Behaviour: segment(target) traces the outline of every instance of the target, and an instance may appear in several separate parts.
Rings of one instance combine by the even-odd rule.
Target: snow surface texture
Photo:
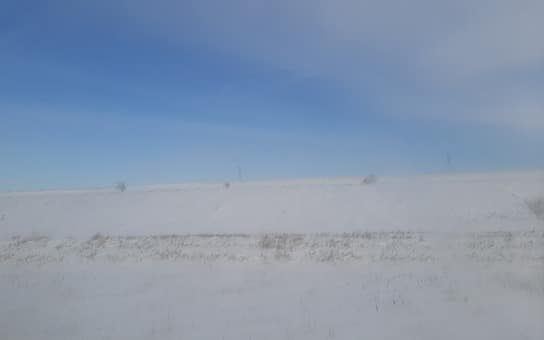
[[[544,222],[543,218],[544,172],[523,173],[379,178],[367,184],[362,178],[248,183],[185,185],[109,190],[0,194],[0,339],[362,339],[544,339]]]
[[[127,188],[123,193],[112,188],[105,190],[61,192],[7,193],[0,194],[0,239],[8,239],[14,236],[38,233],[53,238],[68,238],[87,239],[96,233],[107,235],[158,235],[162,234],[287,232],[292,233],[385,231],[465,231],[528,230],[543,224],[527,206],[527,201],[544,196],[544,172],[522,173],[419,176],[393,178],[381,177],[373,184],[364,184],[362,178],[234,183],[228,189],[222,184],[194,184],[154,187]]]

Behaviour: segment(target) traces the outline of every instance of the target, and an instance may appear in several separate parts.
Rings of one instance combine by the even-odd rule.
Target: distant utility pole
[[[240,166],[237,166],[238,181],[240,181],[240,183],[243,179],[242,174],[242,170]]]

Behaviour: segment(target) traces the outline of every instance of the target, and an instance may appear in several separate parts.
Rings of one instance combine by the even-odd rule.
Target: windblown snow
[[[519,173],[492,173],[391,177],[379,177],[376,182],[357,178],[322,179],[241,183],[194,184],[127,188],[124,192],[113,189],[0,193],[0,339],[357,339],[361,338],[396,339],[544,339],[544,171]]]

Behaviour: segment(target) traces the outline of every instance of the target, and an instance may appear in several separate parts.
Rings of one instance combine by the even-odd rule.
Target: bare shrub
[[[544,197],[538,197],[531,199],[525,200],[525,203],[528,209],[539,219],[544,221]]]
[[[126,191],[127,187],[126,183],[122,181],[115,183],[115,189],[120,192],[122,192]]]
[[[285,247],[287,236],[286,234],[264,234],[259,241],[259,247],[265,249],[280,249]]]
[[[97,233],[93,235],[90,240],[95,246],[100,247],[104,245],[107,239],[108,238],[100,233]]]
[[[283,261],[291,259],[291,256],[288,250],[284,249],[279,249],[279,248],[275,250],[274,255],[274,259],[278,261]]]
[[[225,189],[229,189],[231,185],[230,182],[225,182],[224,185]]]
[[[33,232],[29,235],[23,236],[16,236],[11,239],[18,245],[18,246],[24,244],[31,242],[45,242],[49,240],[48,236],[35,232]]]
[[[290,251],[299,246],[304,242],[304,236],[300,234],[277,233],[279,234],[265,234],[259,239],[258,246],[263,249],[285,249]]]
[[[105,238],[101,233],[97,233],[95,234],[91,237],[92,242],[93,241],[98,241]]]
[[[365,185],[374,184],[378,181],[378,177],[376,175],[372,174],[366,176],[361,183],[361,184]]]

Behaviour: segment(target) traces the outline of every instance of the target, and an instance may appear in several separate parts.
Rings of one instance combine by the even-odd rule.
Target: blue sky
[[[309,0],[245,1],[101,0],[91,1],[4,1],[0,2],[0,190],[15,190],[107,186],[120,179],[132,184],[171,183],[194,181],[223,181],[235,179],[240,166],[246,179],[427,173],[449,171],[446,154],[450,153],[455,172],[544,168],[544,46],[542,42],[544,3],[540,1],[401,1]]]

